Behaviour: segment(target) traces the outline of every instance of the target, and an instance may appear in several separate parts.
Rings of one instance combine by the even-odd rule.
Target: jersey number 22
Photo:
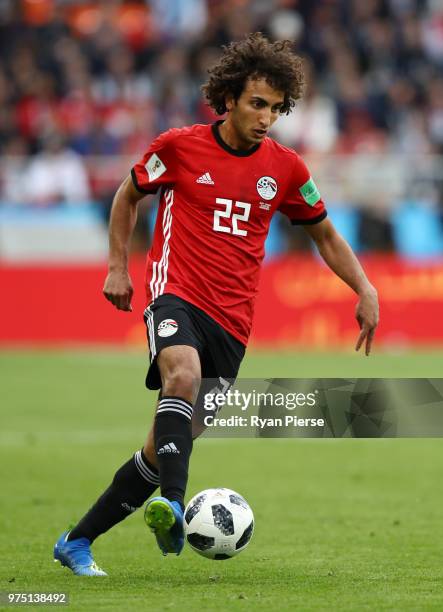
[[[214,210],[214,216],[213,227],[214,231],[226,233],[231,233],[238,236],[247,236],[247,230],[240,229],[237,222],[242,221],[247,222],[250,214],[251,204],[238,201],[233,202],[231,199],[216,198],[216,203],[224,206],[225,210]],[[221,218],[232,219],[232,227],[229,225],[221,225]],[[233,206],[244,211],[240,213],[236,212],[232,213]]]

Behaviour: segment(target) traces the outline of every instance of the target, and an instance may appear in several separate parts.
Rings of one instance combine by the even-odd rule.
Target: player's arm
[[[128,176],[120,186],[115,195],[111,211],[109,230],[109,248],[108,271],[103,290],[104,295],[117,309],[125,311],[132,311],[131,302],[133,291],[133,287],[128,270],[129,248],[130,240],[137,220],[137,202],[145,196],[135,188],[131,176]]]
[[[356,309],[356,317],[361,329],[355,348],[359,350],[364,341],[366,356],[370,353],[372,342],[379,319],[379,309],[377,291],[371,284],[366,276],[362,267],[357,258],[348,244],[335,229],[330,220],[327,218],[316,224],[303,226],[314,241],[322,257],[329,267],[347,284],[358,294],[359,300]]]

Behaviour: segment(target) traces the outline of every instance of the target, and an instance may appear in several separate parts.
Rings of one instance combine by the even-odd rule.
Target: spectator
[[[61,136],[54,132],[44,140],[41,152],[33,157],[26,171],[26,202],[32,204],[40,206],[49,206],[62,203],[73,204],[80,204],[88,202],[90,198],[90,193],[87,174],[80,157],[73,151],[66,147]]]
[[[203,103],[199,88],[205,79],[208,66],[219,56],[220,46],[258,29],[272,38],[289,37],[306,60],[306,94],[295,113],[281,118],[274,128],[274,137],[286,145],[323,159],[325,175],[332,178],[324,194],[363,208],[371,186],[364,182],[351,186],[350,175],[344,178],[338,169],[353,166],[334,162],[330,156],[336,154],[362,157],[356,165],[367,178],[377,164],[366,158],[400,153],[421,155],[426,174],[432,170],[427,153],[443,153],[443,8],[437,0],[316,0],[167,0],[94,0],[89,2],[54,0],[47,2],[0,2],[0,151],[6,156],[2,166],[2,199],[45,205],[90,199],[106,201],[115,188],[115,180],[155,135],[171,127],[214,120],[213,112]],[[17,182],[25,166],[33,182],[32,190]],[[391,180],[386,198],[400,197]],[[399,176],[395,161],[390,170]],[[113,156],[104,162],[96,156]]]
[[[313,65],[306,61],[305,66],[306,88],[304,97],[297,105],[296,112],[282,117],[275,124],[273,128],[273,134],[276,139],[287,146],[294,146],[302,152],[318,152],[325,153],[333,149],[338,134],[337,123],[337,110],[331,98],[321,94],[316,84],[317,78],[313,71]]]
[[[220,45],[243,35],[246,31],[261,28],[273,37],[289,36],[299,50],[310,58],[307,94],[296,115],[281,122],[275,136],[289,145],[320,152],[334,151],[335,143],[347,140],[357,115],[376,131],[395,150],[404,125],[431,144],[440,147],[441,135],[438,85],[433,85],[427,107],[420,100],[434,74],[441,72],[443,13],[438,2],[427,0],[354,0],[334,5],[324,0],[312,4],[304,0],[275,0],[265,3],[260,0],[180,0],[96,1],[88,4],[53,0],[51,9],[37,14],[27,2],[25,12],[10,8],[0,14],[0,140],[9,138],[15,128],[32,148],[51,131],[63,131],[76,150],[86,155],[96,152],[97,126],[101,131],[101,146],[109,139],[109,153],[132,151],[140,135],[141,121],[146,118],[146,140],[164,129],[212,116],[201,105],[198,89],[211,58],[216,56]],[[417,119],[423,113],[425,132],[417,127]],[[397,103],[402,106],[399,117],[394,119]]]

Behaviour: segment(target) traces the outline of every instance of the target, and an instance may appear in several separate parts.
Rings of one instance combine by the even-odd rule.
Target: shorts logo
[[[272,200],[276,196],[278,188],[276,180],[269,176],[262,176],[257,182],[257,190],[260,196],[265,200]]]
[[[176,321],[171,319],[166,319],[159,323],[157,330],[158,336],[163,337],[169,337],[176,333],[178,329],[178,325]]]

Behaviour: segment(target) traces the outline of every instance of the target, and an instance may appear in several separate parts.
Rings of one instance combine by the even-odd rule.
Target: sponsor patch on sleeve
[[[308,205],[313,206],[320,200],[320,194],[318,189],[311,176],[306,183],[298,188],[303,198]]]
[[[158,156],[158,155],[154,153],[150,157],[145,165],[145,167],[148,173],[150,182],[151,182],[157,179],[166,171],[166,167]]]

